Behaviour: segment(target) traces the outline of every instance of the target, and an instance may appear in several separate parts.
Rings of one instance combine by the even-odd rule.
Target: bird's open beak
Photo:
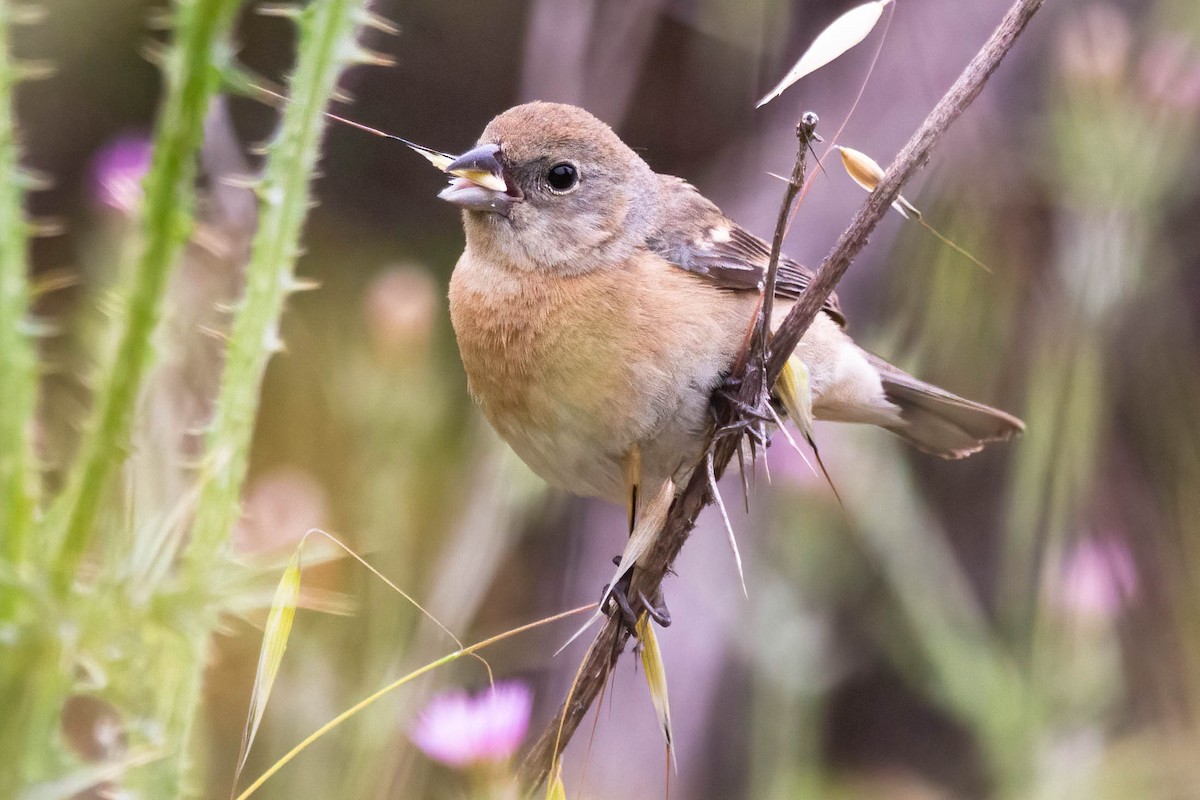
[[[485,144],[471,150],[456,158],[443,169],[448,174],[454,176],[448,187],[438,194],[440,198],[466,209],[492,212],[507,216],[513,203],[519,199],[519,193],[511,191],[498,158],[499,146],[495,144]]]

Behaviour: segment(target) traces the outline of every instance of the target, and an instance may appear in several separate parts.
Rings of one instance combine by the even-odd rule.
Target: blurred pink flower
[[[1112,537],[1082,539],[1070,548],[1064,560],[1055,598],[1061,608],[1080,616],[1099,619],[1111,619],[1137,595],[1139,581],[1133,558],[1124,543]]]
[[[435,283],[428,270],[414,265],[402,265],[381,272],[369,285],[364,300],[364,311],[372,344],[377,354],[382,357],[411,357],[426,350],[432,333],[440,301]]]
[[[142,200],[142,181],[151,166],[152,144],[146,136],[138,134],[123,134],[106,143],[92,159],[91,172],[91,187],[93,199],[96,203],[126,214],[134,212]]]
[[[236,527],[233,536],[234,548],[241,552],[258,553],[276,551],[294,547],[309,529],[325,526],[328,510],[328,503],[324,487],[308,472],[294,467],[279,467],[256,478],[249,485],[243,504],[243,514]]]
[[[1174,36],[1161,39],[1153,43],[1141,60],[1139,67],[1139,77],[1143,91],[1155,100],[1173,108],[1188,110],[1200,106],[1200,55],[1184,36]]]
[[[412,740],[429,757],[451,767],[460,768],[483,763],[503,762],[513,755],[525,736],[532,708],[532,695],[525,683],[503,682],[472,697],[460,692],[447,693],[434,699],[421,714],[411,735]]]
[[[1133,35],[1127,16],[1115,6],[1104,4],[1095,4],[1070,17],[1061,32],[1058,51],[1063,70],[1069,76],[1080,80],[1116,82],[1125,75],[1133,42]]]

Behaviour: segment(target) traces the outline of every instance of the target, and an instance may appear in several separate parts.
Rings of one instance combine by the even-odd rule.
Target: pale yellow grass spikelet
[[[864,153],[850,148],[838,145],[844,167],[852,179],[869,192],[874,192],[885,173],[878,163]],[[926,222],[921,212],[901,195],[891,206],[907,219],[914,219],[942,242],[971,261],[985,271],[991,273],[991,269],[962,247],[946,237]]]
[[[562,767],[560,762],[550,783],[547,795],[547,800],[567,800],[567,795],[562,776]]]
[[[234,781],[236,786],[266,710],[267,703],[287,645],[299,598],[301,578],[300,548],[298,547],[281,576],[267,617],[259,659],[253,684],[248,718],[244,730]]]
[[[641,613],[636,626],[636,632],[640,647],[641,661],[657,718],[664,734],[672,762],[676,763],[673,742],[673,734],[670,713],[666,671],[661,652],[652,623],[646,613]]]
[[[457,157],[421,145],[394,134],[388,133],[331,112],[325,112],[326,117],[368,133],[402,143],[414,152],[420,155],[440,171],[445,172],[447,168]],[[251,84],[250,88],[263,100],[273,105],[287,104],[288,100],[285,96],[267,87]],[[505,191],[506,187],[495,177],[483,172],[481,184],[500,191]],[[270,5],[272,15],[279,15],[284,10],[295,8],[289,5]],[[471,175],[462,170],[455,174],[471,179]],[[387,57],[376,54],[370,54],[382,59]]]
[[[427,160],[437,169],[444,172],[446,168],[454,161],[454,157],[436,150],[418,145],[406,143],[409,148],[423,157]]]
[[[841,156],[844,167],[852,179],[868,192],[873,192],[886,173],[871,157],[860,151],[838,145],[837,148]],[[901,195],[891,206],[906,218],[921,218],[921,213]]]
[[[807,368],[801,359],[794,355],[788,359],[780,373],[775,388],[784,407],[793,423],[806,439],[811,439],[813,430],[812,392],[809,385]]]
[[[793,423],[805,438],[812,450],[822,474],[840,505],[841,498],[824,464],[815,440],[813,426],[812,394],[807,367],[799,357],[793,355],[786,362],[775,385],[775,391]],[[804,457],[802,452],[791,437],[787,436],[790,443]],[[787,434],[781,423],[780,428]],[[804,458],[807,465],[808,459]]]

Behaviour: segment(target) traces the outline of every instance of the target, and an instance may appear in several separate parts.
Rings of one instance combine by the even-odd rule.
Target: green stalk
[[[310,182],[318,161],[326,119],[324,113],[333,95],[339,75],[347,65],[379,60],[356,45],[357,24],[371,24],[373,19],[365,10],[367,0],[317,0],[295,14],[299,37],[297,65],[291,80],[291,97],[283,113],[280,131],[269,147],[265,172],[258,187],[260,219],[247,270],[245,295],[233,321],[220,388],[209,433],[191,541],[184,555],[184,582],[203,593],[210,574],[219,562],[230,531],[240,513],[240,495],[246,472],[263,376],[271,356],[280,349],[279,326],[286,296],[296,289],[294,270],[303,224],[310,205]],[[198,743],[193,741],[194,720],[201,694],[205,661],[203,652],[216,619],[206,619],[206,630],[192,637],[197,656],[186,668],[190,671],[178,699],[180,731],[171,730],[171,740],[181,743],[178,773],[184,776],[174,794],[179,797],[198,781],[193,768]]]
[[[302,227],[310,204],[310,181],[318,160],[325,123],[324,113],[343,67],[372,59],[355,44],[356,23],[365,20],[365,0],[318,0],[296,14],[300,42],[297,66],[291,81],[291,98],[283,113],[280,132],[269,147],[267,164],[258,191],[260,199],[260,226],[252,246],[245,295],[233,322],[220,390],[207,440],[207,452],[192,539],[185,557],[192,578],[200,577],[219,555],[240,512],[240,494],[246,471],[262,380],[269,358],[282,347],[278,332],[285,299],[296,287],[293,275]]]
[[[152,338],[161,315],[165,286],[192,226],[192,199],[197,153],[202,140],[203,123],[211,100],[220,85],[220,71],[214,68],[241,0],[181,0],[176,6],[174,40],[164,66],[166,93],[156,129],[152,165],[146,180],[141,220],[142,244],[125,304],[126,310],[115,354],[105,370],[82,446],[81,454],[55,510],[56,533],[62,537],[55,566],[55,586],[60,594],[66,593],[95,528],[97,511],[114,467],[122,462],[128,446],[132,414],[145,373],[153,357]]]
[[[9,4],[0,2],[0,385],[3,389],[3,400],[0,404],[0,559],[13,567],[24,560],[26,539],[37,500],[37,480],[29,433],[35,410],[37,394],[37,363],[35,350],[27,332],[22,329],[30,304],[27,255],[27,229],[22,210],[22,183],[18,160],[18,146],[11,90],[20,77],[7,49],[13,12]]]

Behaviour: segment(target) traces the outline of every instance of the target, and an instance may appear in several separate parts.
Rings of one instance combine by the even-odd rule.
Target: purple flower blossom
[[[142,181],[151,166],[152,145],[146,136],[138,134],[123,134],[106,143],[93,158],[91,168],[91,190],[93,199],[96,203],[126,214],[134,212],[142,200]]]
[[[460,692],[447,693],[434,699],[420,715],[410,738],[431,758],[452,767],[461,768],[477,764],[503,762],[512,756],[525,736],[532,707],[532,694],[525,684],[505,681],[472,697]]]
[[[1055,597],[1058,605],[1065,610],[1083,617],[1098,619],[1110,619],[1120,612],[1137,593],[1139,583],[1136,568],[1130,552],[1123,542],[1113,537],[1095,537],[1084,539],[1071,547],[1064,560]]]

